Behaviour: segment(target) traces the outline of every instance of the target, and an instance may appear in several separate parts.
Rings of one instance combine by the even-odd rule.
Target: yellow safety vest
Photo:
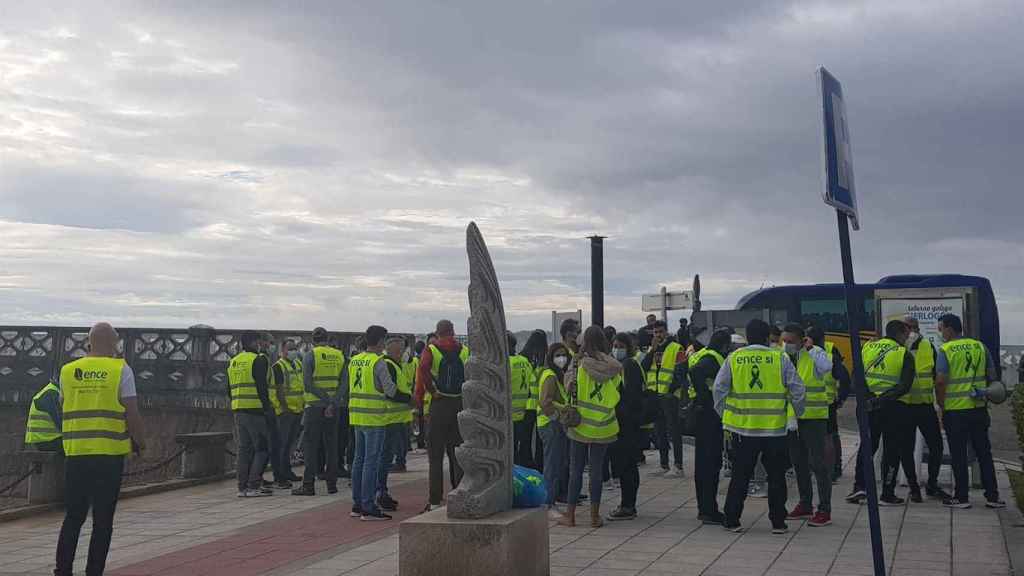
[[[339,386],[339,378],[345,365],[345,357],[341,351],[329,346],[316,346],[313,350],[314,365],[313,370],[313,387],[323,391],[329,398],[335,395]],[[304,391],[304,399],[307,406],[322,401],[316,395]]]
[[[531,370],[532,370],[529,387],[529,397],[527,401],[526,408],[526,412],[537,412],[539,407],[540,382],[540,378],[545,369],[542,365],[534,368],[531,362]]]
[[[827,391],[829,404],[835,403],[838,397],[838,383],[832,375],[832,371],[830,371],[824,376],[823,380]],[[826,354],[831,361],[834,357],[834,343],[826,341],[824,349]]]
[[[514,355],[509,358],[509,362],[511,379],[510,381],[512,405],[512,418],[514,422],[518,422],[524,419],[528,401],[530,398],[530,388],[533,377],[533,368],[529,361],[524,357],[520,355]]]
[[[556,383],[557,398],[554,402],[554,405],[561,410],[567,405],[567,394],[562,381],[557,376],[553,369],[543,368],[539,378],[541,385],[549,378],[553,378]],[[540,428],[546,427],[551,421],[550,417],[546,416],[539,408],[539,395],[538,397],[538,408],[537,427]]]
[[[49,382],[31,399],[30,404],[29,411],[24,441],[27,445],[52,441],[61,438],[61,433],[49,413],[37,409],[34,402],[48,392],[55,392],[59,394],[59,388],[53,382]]]
[[[717,360],[719,367],[723,364],[725,360],[720,353],[712,349],[706,347],[691,355],[688,359],[688,369],[692,370],[705,356],[712,356]],[[694,383],[691,381],[687,393],[688,397],[692,400],[696,398],[696,391]],[[705,384],[710,391],[713,387],[714,377],[707,379]]]
[[[259,398],[255,380],[252,373],[254,362],[258,355],[252,352],[243,351],[231,359],[227,371],[230,389],[231,405],[231,410],[262,410],[263,406]]]
[[[374,369],[377,362],[381,360],[382,356],[371,352],[362,352],[349,361],[349,416],[351,425],[365,427],[385,427],[389,422],[389,411],[384,394],[378,391],[374,384]]]
[[[394,402],[386,399],[387,415],[387,424],[399,424],[410,423],[412,420],[412,412],[409,405],[404,402]],[[411,394],[411,386],[408,379],[407,374],[400,365],[389,357],[385,356],[382,358],[394,370],[395,374],[397,390],[407,394]]]
[[[923,338],[914,352],[915,364],[915,379],[910,391],[898,399],[902,402],[912,405],[934,405],[934,379],[933,372],[935,365],[935,354],[934,349],[930,341]]]
[[[805,349],[801,348],[796,366],[797,372],[806,388],[805,409],[799,420],[815,420],[828,418],[828,408],[830,404],[828,388],[824,380],[817,378],[814,361],[812,357]]]
[[[436,380],[439,375],[441,362],[442,362],[444,353],[436,345],[429,345],[432,354],[431,373],[432,377]],[[469,347],[465,345],[461,345],[459,356],[460,360],[465,364],[468,360],[470,353]],[[438,392],[440,396],[445,396],[445,394]]]
[[[64,451],[67,456],[101,455],[128,455],[132,450],[126,422],[125,409],[120,400],[119,390],[121,375],[126,363],[122,359],[103,357],[84,357],[65,365],[61,370],[60,381],[63,399],[62,412],[62,435]]]
[[[682,351],[682,346],[676,342],[670,342],[666,347],[662,354],[660,362],[656,358],[652,359],[652,363],[646,375],[646,385],[647,389],[654,390],[659,394],[668,394],[670,386],[673,380],[673,376],[678,354]]]
[[[742,435],[761,436],[785,436],[787,432],[787,421],[788,393],[782,376],[783,350],[746,347],[733,352],[729,357],[732,382],[731,389],[725,400],[722,421],[725,429]]]
[[[615,409],[620,399],[619,387],[622,381],[622,374],[603,382],[598,382],[591,377],[587,371],[580,366],[577,370],[576,393],[570,402],[579,411],[581,418],[579,425],[568,430],[569,436],[578,441],[584,442],[608,440],[616,438],[619,430]]]
[[[868,388],[873,394],[878,395],[890,390],[898,384],[902,371],[906,349],[890,338],[883,338],[864,344],[862,353],[865,372],[865,380]]]
[[[284,382],[275,382],[275,393],[270,395],[276,414],[281,415],[286,407],[288,413],[302,413],[305,404],[303,374],[301,362],[297,361],[293,362],[287,359],[283,358],[278,360],[276,364],[280,369],[284,378]],[[286,406],[282,408],[277,399],[276,388],[284,386],[284,391]]]
[[[971,397],[972,390],[982,390],[986,388],[987,360],[987,350],[981,342],[968,338],[960,338],[945,343],[940,347],[947,359],[949,370],[944,407],[946,411],[964,410],[986,406],[985,399],[976,399]]]

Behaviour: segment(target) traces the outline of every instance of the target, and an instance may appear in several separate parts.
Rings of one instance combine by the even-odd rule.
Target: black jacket
[[[621,397],[616,409],[616,415],[620,429],[620,434],[625,435],[639,434],[644,407],[643,402],[643,397],[645,385],[644,374],[637,362],[632,359],[627,359],[622,362],[623,368],[623,379],[620,388]]]

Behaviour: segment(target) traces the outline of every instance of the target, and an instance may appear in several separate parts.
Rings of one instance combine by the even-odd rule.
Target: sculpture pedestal
[[[483,576],[549,576],[549,544],[547,511],[543,508],[509,510],[484,519],[476,520],[449,519],[444,507],[401,522],[399,530],[399,576],[435,576],[445,574]]]

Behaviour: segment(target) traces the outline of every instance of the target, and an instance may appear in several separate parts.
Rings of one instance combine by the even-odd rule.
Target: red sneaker
[[[787,516],[787,520],[796,520],[810,518],[813,514],[813,509],[808,506],[802,504],[798,504]]]
[[[819,510],[808,523],[808,526],[815,527],[822,527],[827,526],[832,524],[830,513],[823,512]]]

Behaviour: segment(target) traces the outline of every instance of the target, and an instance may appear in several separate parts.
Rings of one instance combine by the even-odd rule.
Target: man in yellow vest
[[[312,333],[313,347],[304,354],[302,362],[304,397],[304,416],[303,447],[305,462],[302,486],[292,491],[295,496],[314,496],[316,476],[326,461],[325,481],[328,494],[337,494],[338,462],[338,408],[342,403],[341,397],[345,384],[344,376],[345,358],[341,351],[329,345],[330,338],[326,329],[317,326]]]
[[[59,382],[61,391],[63,444],[65,455],[65,516],[57,546],[55,576],[71,576],[81,529],[91,508],[93,524],[85,573],[90,576],[103,574],[113,531],[113,522],[120,489],[124,458],[134,450],[139,454],[145,449],[144,432],[138,405],[133,371],[116,353],[119,336],[110,324],[98,323],[89,331],[89,350],[88,355],[62,366]]]
[[[905,433],[907,438],[904,442],[901,457],[904,472],[909,488],[909,497],[912,502],[921,503],[923,500],[917,474],[918,468],[914,455],[916,440],[916,431],[920,430],[928,449],[928,478],[925,491],[929,497],[940,500],[945,500],[953,498],[938,485],[938,478],[943,457],[943,440],[937,415],[935,411],[934,383],[935,379],[935,349],[930,341],[921,336],[918,319],[908,315],[903,320],[910,330],[906,345],[907,351],[915,357],[916,377],[909,393],[900,398],[900,402],[906,405],[905,416]]]
[[[581,333],[580,324],[575,318],[568,318],[562,321],[559,330],[562,342],[569,351],[572,356],[575,356],[579,349],[580,344],[578,340]]]
[[[666,322],[659,320],[653,324],[653,337],[650,349],[641,362],[641,367],[645,374],[647,389],[655,391],[658,395],[661,407],[661,413],[655,425],[655,436],[660,454],[661,468],[666,477],[683,478],[683,459],[682,430],[679,414],[679,407],[682,388],[686,380],[686,351],[668,332]],[[669,468],[669,454],[670,446],[673,454],[674,470]]]
[[[382,380],[382,386],[385,397],[386,414],[385,437],[379,475],[380,480],[377,489],[377,505],[381,510],[390,512],[398,509],[398,501],[391,497],[387,484],[389,474],[394,471],[395,464],[407,449],[407,442],[409,431],[409,424],[412,419],[412,384],[402,366],[402,355],[405,345],[404,339],[398,336],[386,338],[385,354],[381,359],[391,380],[395,385],[393,390]]]
[[[304,407],[304,391],[302,369],[298,351],[294,343],[287,339],[282,341],[279,350],[279,358],[272,368],[273,386],[271,397],[277,416],[277,427],[279,435],[279,442],[274,457],[278,463],[276,469],[281,476],[278,480],[278,489],[291,488],[290,482],[302,481],[291,469],[291,457],[301,429],[301,420]]]
[[[36,393],[30,402],[29,410],[24,441],[27,446],[32,446],[35,450],[47,452],[63,452],[63,446],[61,436],[62,421],[61,417],[60,390],[58,386],[51,381]]]
[[[916,376],[914,356],[906,353],[904,345],[909,331],[901,320],[893,320],[886,324],[884,338],[865,343],[863,347],[863,361],[867,394],[867,407],[871,436],[871,446],[861,445],[856,464],[856,473],[853,491],[846,498],[849,503],[861,503],[866,497],[863,468],[864,450],[869,450],[872,457],[877,452],[879,441],[883,441],[882,493],[878,503],[883,506],[897,506],[905,504],[905,500],[894,495],[903,442],[912,440],[904,437],[906,429],[901,420],[903,407],[897,400],[910,390]]]
[[[800,501],[788,515],[786,519],[795,520],[809,519],[808,526],[823,527],[831,524],[831,504],[832,476],[827,457],[827,444],[831,442],[828,426],[830,395],[824,379],[832,374],[832,358],[821,348],[816,346],[799,324],[788,324],[784,329],[781,338],[787,355],[796,368],[798,375],[805,386],[806,397],[804,413],[798,418],[798,430],[789,434],[790,459],[795,471]],[[818,510],[814,512],[812,499],[813,495],[811,480],[812,473],[816,484],[819,501]]]
[[[269,423],[274,419],[273,405],[270,400],[268,385],[270,369],[268,358],[260,352],[263,337],[254,333],[244,333],[241,338],[242,351],[232,358],[227,369],[231,406],[236,426],[238,442],[237,478],[239,498],[270,496],[273,491],[264,487],[262,475],[268,461],[271,447]]]
[[[848,371],[843,363],[843,356],[834,343],[825,341],[825,333],[819,326],[809,326],[806,331],[809,339],[817,346],[823,349],[832,361],[832,371],[824,380],[828,390],[829,402],[828,431],[829,435],[827,442],[831,448],[828,458],[832,468],[832,479],[834,484],[842,475],[842,453],[841,440],[838,428],[838,411],[845,402],[851,392],[851,380]]]
[[[731,330],[717,330],[711,335],[708,345],[688,357],[688,385],[687,392],[697,419],[695,434],[695,469],[694,476],[699,520],[706,524],[722,524],[724,519],[717,502],[718,488],[722,463],[723,442],[724,438],[721,418],[715,410],[712,389],[713,383],[730,350]]]
[[[987,405],[987,388],[989,383],[998,380],[998,373],[990,351],[980,341],[963,336],[963,323],[957,315],[948,314],[939,318],[938,327],[944,341],[936,355],[936,377],[935,386],[936,400],[943,411],[943,421],[950,449],[955,486],[954,497],[943,500],[943,505],[952,508],[970,508],[967,464],[967,445],[972,446],[981,471],[981,481],[987,508],[1004,508],[1006,504],[999,495],[988,432],[991,423]]]
[[[532,461],[532,443],[533,427],[528,425],[526,418],[527,405],[530,399],[530,391],[534,375],[534,370],[529,360],[516,352],[517,340],[512,333],[508,332],[507,336],[511,382],[512,414],[514,433],[513,453],[515,464],[528,467]]]
[[[352,517],[365,521],[391,520],[391,516],[381,509],[381,503],[377,497],[381,479],[381,473],[387,436],[387,427],[390,421],[389,399],[396,400],[400,394],[383,358],[387,329],[375,325],[367,328],[365,335],[366,350],[351,359],[348,369],[348,391],[350,424],[355,432],[355,453],[352,468]]]
[[[728,531],[739,532],[743,530],[740,521],[752,474],[759,459],[763,461],[767,470],[769,517],[774,535],[787,533],[786,514],[787,421],[789,405],[798,418],[805,412],[805,387],[792,363],[782,350],[769,347],[770,326],[762,320],[754,318],[746,326],[746,335],[749,345],[733,352],[724,362],[715,379],[713,390],[715,409],[722,418],[723,428],[731,432],[735,452],[732,473],[724,509],[723,527]]]

